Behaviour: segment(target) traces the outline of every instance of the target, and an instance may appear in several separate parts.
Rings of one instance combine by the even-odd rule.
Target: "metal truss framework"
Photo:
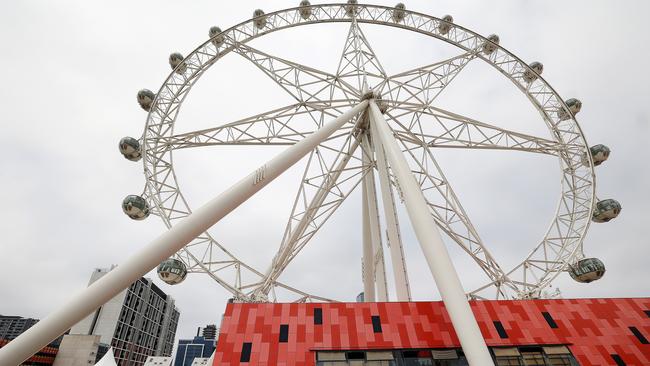
[[[589,148],[575,118],[561,120],[558,112],[567,108],[558,94],[540,77],[529,83],[522,76],[530,67],[499,45],[489,56],[479,51],[487,38],[455,24],[445,35],[439,32],[440,18],[408,11],[400,22],[394,21],[392,8],[372,5],[357,5],[351,13],[348,4],[310,5],[310,17],[302,18],[299,7],[266,14],[264,27],[258,28],[254,19],[243,22],[206,41],[185,58],[182,65],[169,75],[158,92],[148,117],[143,136],[144,169],[146,178],[145,196],[168,227],[189,214],[191,209],[180,191],[174,170],[172,156],[174,150],[219,145],[291,145],[307,136],[363,98],[372,87],[386,105],[386,119],[420,186],[433,217],[443,231],[471,257],[488,278],[486,285],[468,292],[471,297],[522,298],[538,297],[546,286],[582,253],[582,242],[587,229],[595,197],[595,179],[592,162],[583,165],[583,155]],[[259,271],[244,263],[207,232],[198,237],[177,254],[191,272],[207,274],[242,301],[276,301],[276,290],[281,289],[294,294],[293,301],[327,300],[278,282],[282,272],[366,176],[376,174],[378,152],[365,149],[361,136],[367,136],[367,116],[361,114],[324,141],[310,154],[279,249],[266,271]],[[545,236],[522,262],[510,270],[503,270],[480,237],[434,157],[436,148],[463,148],[525,151],[558,156],[562,178],[562,189],[557,211]],[[297,102],[254,116],[208,129],[175,134],[175,122],[180,106],[196,81],[215,63],[232,52],[250,61]],[[464,68],[475,59],[491,65],[524,93],[543,118],[553,139],[538,137],[508,130],[440,108],[433,102]],[[329,73],[275,56],[251,47],[249,41],[265,34],[297,26],[328,22],[349,22],[350,27],[336,73]],[[388,77],[359,26],[364,23],[389,26],[424,34],[458,47],[462,52],[454,57]],[[400,195],[400,188],[392,174],[388,180]],[[370,164],[364,162],[363,156],[370,157]],[[219,36],[224,42],[212,42]]]

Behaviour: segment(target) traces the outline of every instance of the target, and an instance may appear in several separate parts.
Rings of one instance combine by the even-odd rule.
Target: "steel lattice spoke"
[[[527,150],[558,155],[563,176],[561,197],[556,215],[544,237],[523,262],[507,274],[519,288],[518,297],[536,296],[580,253],[595,199],[593,166],[583,164],[583,156],[589,149],[577,121],[558,117],[566,106],[562,99],[542,77],[530,82],[525,77],[529,65],[500,46],[491,53],[478,52],[487,38],[455,24],[448,32],[441,32],[442,19],[408,11],[398,24],[394,19],[393,7],[359,5],[351,18],[346,4],[311,5],[311,16],[302,18],[299,7],[265,14],[265,26],[257,27],[253,19],[223,31],[225,42],[219,46],[209,39],[182,60],[186,65],[186,71],[171,73],[157,92],[154,104],[147,118],[142,144],[145,175],[147,179],[145,196],[167,225],[189,214],[190,210],[181,193],[173,170],[171,154],[176,149],[213,143],[261,143],[266,137],[271,144],[291,143],[300,136],[292,137],[291,127],[301,133],[311,132],[296,127],[319,120],[320,107],[306,108],[313,112],[298,120],[284,123],[271,121],[213,129],[205,134],[200,131],[183,135],[174,135],[174,126],[181,104],[196,81],[213,65],[229,53],[234,51],[247,58],[299,102],[329,102],[336,99],[357,100],[360,93],[362,75],[376,80],[389,104],[389,111],[404,124],[392,124],[400,141],[414,146],[425,141],[427,150],[434,147],[505,148],[517,150]],[[350,58],[342,57],[339,75],[345,75],[347,84],[321,71],[274,57],[249,47],[248,42],[260,36],[306,24],[340,22],[364,23],[396,27],[450,43],[465,52],[455,58],[395,75],[388,82],[369,45],[365,51],[355,51]],[[497,70],[525,95],[543,117],[556,145],[511,131],[498,130],[464,117],[460,118],[432,109],[431,103],[472,59],[479,59]],[[191,253],[178,253],[194,272],[208,272],[226,281],[239,290],[234,295],[252,299],[251,292],[242,292],[256,289],[266,277],[238,260],[206,233],[188,247]],[[419,130],[419,137],[406,135],[414,121],[437,125],[438,132]],[[291,289],[275,281],[267,292],[274,295],[276,289],[284,289],[298,296],[298,302],[317,298]],[[335,153],[339,147],[330,144],[334,139],[318,147],[324,152]],[[347,37],[345,49],[354,51],[366,47],[365,43],[350,43]],[[420,105],[419,109],[413,109],[407,104]],[[407,113],[420,117],[407,119]],[[442,122],[434,119],[433,112]]]
[[[348,100],[334,101],[329,101],[298,103],[276,109],[217,127],[188,132],[161,138],[156,143],[156,149],[179,149],[195,147],[218,145],[291,145],[307,136],[320,127],[325,121],[341,114],[344,108],[354,104]],[[336,134],[332,138],[340,135]]]
[[[353,85],[357,86],[359,90],[363,90],[365,86],[379,85],[385,81],[387,76],[377,57],[355,19],[352,19],[351,23],[339,64],[336,75],[338,79],[346,80]]]
[[[412,143],[423,143],[431,147],[444,148],[462,148],[508,150],[516,150],[548,154],[558,156],[567,148],[565,144],[543,138],[512,131],[505,129],[439,108],[403,104],[394,108],[391,114],[396,120],[409,121],[408,123],[400,122],[395,132],[403,139],[415,138]]]
[[[381,87],[382,93],[388,96],[390,101],[396,101],[421,104],[425,108],[429,106],[463,69],[469,62],[475,58],[475,51],[469,51],[460,55],[438,62],[400,73],[389,77]]]
[[[468,253],[492,281],[497,288],[497,297],[506,297],[506,290],[503,285],[509,286],[516,291],[516,287],[509,280],[504,272],[485,246],[462,206],[427,145],[412,139],[403,139],[396,135],[402,146],[404,154],[412,168],[412,172],[420,186],[429,207],[434,218],[442,230],[464,250]],[[399,186],[395,187],[399,190]]]
[[[234,43],[234,52],[249,60],[298,101],[303,102],[318,101],[338,99],[345,99],[358,100],[359,96],[359,91],[353,87],[344,80],[326,72],[277,57],[258,50],[246,44]]]
[[[265,283],[257,291],[268,294],[270,284],[278,278],[286,267],[304,247],[361,181],[365,173],[368,169],[354,153],[360,144],[355,133],[349,133],[343,142],[333,140],[326,144],[337,144],[337,148],[332,147],[329,152],[321,147],[314,150],[311,154],[304,172],[300,187],[296,196],[294,203],[279,250],[274,258]]]

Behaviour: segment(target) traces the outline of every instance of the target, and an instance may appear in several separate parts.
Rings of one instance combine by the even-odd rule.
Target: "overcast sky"
[[[167,56],[177,50],[185,55],[207,39],[208,29],[215,24],[225,29],[249,18],[256,7],[269,11],[295,6],[298,1],[260,1],[227,2],[205,1],[71,2],[4,1],[0,5],[0,38],[4,54],[0,62],[5,87],[0,90],[1,121],[0,144],[0,260],[0,314],[42,318],[87,284],[92,269],[120,263],[166,229],[156,216],[137,223],[124,216],[119,205],[126,194],[139,194],[145,185],[141,162],[131,163],[118,154],[117,143],[122,136],[141,136],[146,116],[135,101],[136,92],[143,87],[156,91],[170,71]],[[648,281],[650,180],[648,140],[650,136],[650,75],[647,71],[650,39],[645,17],[650,10],[648,1],[584,1],[538,2],[514,0],[497,2],[415,1],[406,4],[406,8],[438,16],[453,14],[455,22],[485,35],[496,33],[504,46],[524,60],[544,62],[544,78],[565,98],[577,97],[584,103],[578,119],[590,145],[602,143],[613,149],[610,159],[597,169],[597,195],[621,201],[622,215],[610,223],[592,225],[585,240],[586,255],[601,258],[608,268],[603,279],[589,285],[575,283],[564,273],[553,284],[566,297],[650,296]],[[541,238],[551,219],[560,193],[558,162],[554,158],[517,152],[445,150],[436,156],[481,236],[506,269],[519,262]],[[356,191],[280,279],[302,289],[339,300],[352,300],[362,288],[360,273],[361,240],[360,194]],[[178,132],[214,126],[287,104],[291,101],[269,80],[235,54],[218,62],[192,91],[179,116]],[[214,227],[214,236],[246,262],[264,271],[279,244],[304,164],[300,164]],[[549,135],[536,111],[506,78],[484,65],[471,65],[439,100],[441,107],[522,132]],[[182,191],[195,208],[281,150],[276,148],[217,148],[178,152],[174,161]],[[254,45],[273,54],[334,72],[347,30],[347,24],[329,24],[279,32],[255,41]],[[433,39],[401,30],[362,26],[388,74],[437,61],[454,50]],[[218,322],[229,294],[206,277],[196,274],[177,287],[165,286],[152,271],[149,276],[176,299],[181,314],[178,337],[192,337],[197,327]],[[403,212],[400,208],[405,249],[415,298],[421,300],[440,298]],[[456,247],[450,249],[464,284],[469,288],[487,281]]]

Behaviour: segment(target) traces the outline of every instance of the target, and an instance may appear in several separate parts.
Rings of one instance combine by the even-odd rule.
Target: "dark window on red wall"
[[[242,347],[242,351],[240,359],[240,362],[249,362],[250,360],[251,351],[252,347],[252,343],[243,343]]]
[[[642,344],[648,344],[650,343],[640,331],[635,327],[629,327],[630,330],[635,336],[639,341]]]
[[[556,329],[554,328],[558,328],[558,326],[551,315],[547,312],[542,312],[542,314],[544,318],[550,327]]]
[[[315,325],[319,325],[322,324],[322,308],[314,308],[314,323]]]
[[[365,360],[365,352],[361,351],[350,351],[348,352],[347,353],[347,359],[350,360]]]
[[[617,366],[626,366],[626,364],[619,355],[615,354],[611,354],[612,359],[616,362]]]
[[[650,310],[646,310],[643,312],[647,315],[646,316],[650,318]]]
[[[381,333],[382,331],[381,323],[380,318],[379,316],[371,316],[372,324],[374,333]]]
[[[279,342],[288,342],[288,339],[289,325],[285,324],[283,324],[281,325],[280,326],[279,338]]]
[[[508,338],[508,335],[501,322],[499,321],[493,321],[493,323],[500,337],[500,338],[504,339]]]

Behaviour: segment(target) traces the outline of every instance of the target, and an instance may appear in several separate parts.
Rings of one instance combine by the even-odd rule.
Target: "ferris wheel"
[[[423,197],[428,219],[467,254],[485,275],[484,285],[463,291],[469,298],[538,298],[556,277],[567,271],[574,280],[587,283],[602,277],[606,269],[600,260],[586,257],[583,243],[590,221],[605,222],[617,217],[622,208],[616,200],[595,198],[595,167],[606,161],[611,150],[602,144],[589,147],[575,117],[582,105],[578,98],[564,100],[541,76],[544,66],[539,62],[526,63],[501,46],[498,35],[483,36],[454,23],[452,16],[436,17],[407,10],[401,3],[393,7],[358,4],[355,0],[342,4],[313,5],[303,0],[298,7],[269,13],[256,9],[251,19],[225,30],[210,27],[207,40],[186,56],[173,52],[168,59],[172,70],[156,93],[143,88],[137,95],[138,104],[149,113],[141,138],[124,137],[119,144],[120,151],[129,161],[143,161],[146,184],[143,194],[126,196],[121,207],[130,218],[141,221],[151,214],[160,217],[169,229],[192,212],[178,182],[172,157],[176,150],[223,145],[293,145],[323,127],[328,122],[367,102],[344,124],[310,151],[278,250],[266,268],[255,268],[238,258],[227,244],[205,231],[157,268],[160,278],[171,285],[182,282],[188,273],[204,273],[230,292],[234,301],[316,301],[329,299],[302,290],[282,281],[281,275],[356,188],[362,191],[363,269],[364,298],[368,301],[412,300],[397,208],[409,197]],[[546,155],[558,159],[561,178],[559,203],[546,233],[515,266],[505,269],[491,253],[490,243],[483,241],[436,159],[436,149],[493,149]],[[177,132],[176,121],[181,105],[196,82],[224,57],[240,57],[250,62],[294,99],[293,103],[229,123],[195,131]],[[550,132],[550,139],[510,130],[438,105],[438,98],[467,65],[486,62],[524,94]],[[319,70],[252,47],[248,42],[268,34],[312,23],[350,23],[336,71]],[[361,28],[367,24],[397,28],[405,32],[416,32],[456,47],[457,55],[392,75],[387,74]],[[417,187],[407,187],[399,174],[412,174]],[[277,288],[295,295],[289,299],[278,299]],[[394,281],[395,295],[389,294],[387,281]],[[387,273],[385,261],[390,259],[393,274]],[[255,173],[264,180],[265,170],[263,166]]]

